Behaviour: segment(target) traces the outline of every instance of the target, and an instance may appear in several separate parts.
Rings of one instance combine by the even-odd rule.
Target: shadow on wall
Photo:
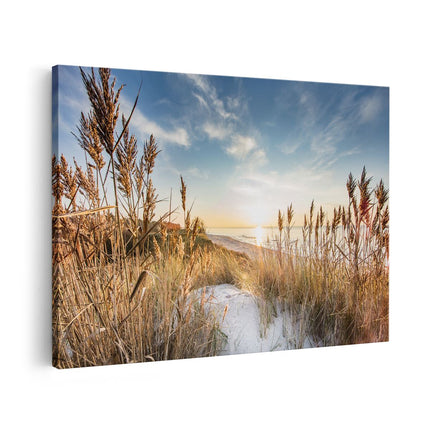
[[[29,122],[35,141],[26,146],[30,152],[29,156],[32,161],[31,165],[33,170],[28,176],[34,179],[30,185],[32,191],[28,205],[31,210],[29,217],[31,236],[29,240],[30,254],[33,261],[26,262],[32,269],[30,278],[34,281],[32,285],[26,286],[30,295],[30,325],[29,330],[31,341],[30,347],[32,364],[39,366],[50,366],[52,354],[51,319],[51,291],[52,279],[51,272],[52,268],[51,259],[51,147],[52,136],[51,119],[52,105],[51,101],[52,87],[52,76],[50,70],[42,69],[31,70],[32,76],[31,80],[34,87],[28,101],[32,113],[32,117]]]

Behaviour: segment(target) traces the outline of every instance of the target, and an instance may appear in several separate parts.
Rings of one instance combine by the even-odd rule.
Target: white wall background
[[[428,184],[429,160],[429,25],[425,2],[361,1],[356,3],[339,1],[265,2],[141,1],[92,1],[57,2],[40,0],[3,3],[2,9],[1,40],[1,210],[1,290],[0,312],[1,404],[0,420],[2,428],[122,429],[141,428],[328,428],[333,429],[422,428],[428,427],[429,381],[429,222]],[[391,310],[391,339],[389,343],[150,364],[61,371],[50,368],[50,67],[56,64],[91,65],[141,69],[391,86],[391,209],[392,213]]]

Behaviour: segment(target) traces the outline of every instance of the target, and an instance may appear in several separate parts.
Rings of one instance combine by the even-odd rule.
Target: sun
[[[255,229],[255,237],[257,246],[262,246],[263,242],[263,230],[261,226],[257,226]]]
[[[244,223],[255,226],[261,226],[270,224],[273,213],[277,213],[277,210],[275,211],[271,208],[263,198],[256,197],[256,198],[250,200],[245,203],[241,204],[238,208],[244,219]]]

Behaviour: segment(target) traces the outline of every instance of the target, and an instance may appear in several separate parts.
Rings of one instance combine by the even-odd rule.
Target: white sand
[[[312,342],[301,333],[299,321],[294,323],[288,311],[283,311],[278,310],[277,315],[264,331],[264,324],[260,324],[260,312],[256,298],[249,293],[245,292],[230,284],[205,287],[205,294],[208,299],[206,309],[214,314],[220,323],[220,329],[226,336],[226,342],[220,354],[224,355],[272,351],[312,347]],[[200,294],[204,289],[199,289]],[[226,305],[227,309],[224,317]]]
[[[220,324],[221,331],[227,336],[226,343],[220,355],[224,355],[304,348],[308,348],[314,346],[301,330],[300,321],[294,321],[288,311],[277,310],[269,325],[262,323],[258,299],[249,293],[241,290],[231,284],[223,284],[205,288],[205,294],[209,298],[207,308],[215,314]],[[208,234],[208,238],[214,243],[233,251],[245,253],[252,258],[257,258],[264,252],[271,252],[268,249],[242,242],[227,236]],[[227,310],[223,320],[226,305]]]

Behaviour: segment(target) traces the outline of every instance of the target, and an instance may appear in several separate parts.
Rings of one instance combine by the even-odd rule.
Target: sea
[[[254,228],[206,228],[206,232],[210,234],[227,236],[239,241],[250,244],[269,248],[273,249],[276,248],[277,241],[279,237],[279,231],[277,227],[268,226],[264,227],[259,226]],[[300,240],[302,239],[302,227],[292,227],[291,230],[290,237],[291,241]]]

